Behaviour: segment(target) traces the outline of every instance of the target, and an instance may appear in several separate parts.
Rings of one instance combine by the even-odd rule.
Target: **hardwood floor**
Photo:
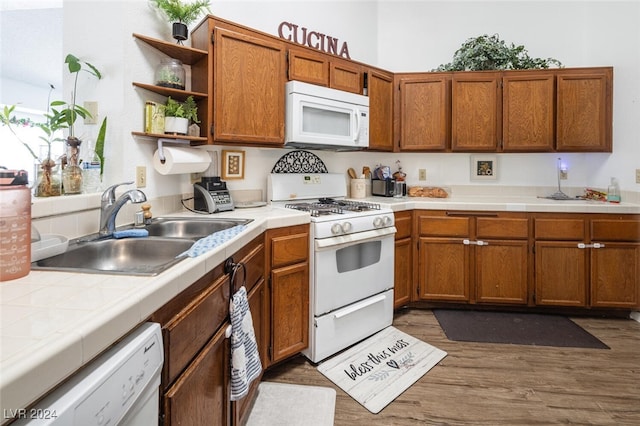
[[[447,352],[447,356],[435,367],[378,414],[372,414],[318,372],[315,365],[300,356],[272,368],[265,373],[263,380],[268,381],[332,387],[337,391],[335,425],[391,425],[395,426],[425,424],[432,425],[546,425],[554,424],[640,425],[640,323],[628,319],[572,318],[578,324],[609,346],[610,350],[471,343],[448,341],[432,313],[428,310],[408,309],[396,314],[393,326]]]

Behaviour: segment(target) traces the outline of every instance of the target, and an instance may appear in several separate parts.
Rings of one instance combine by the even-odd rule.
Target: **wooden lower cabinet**
[[[577,248],[577,243],[558,241],[542,241],[535,244],[536,285],[535,300],[536,305],[547,306],[561,306],[582,307],[587,306],[588,274],[587,250]]]
[[[488,240],[488,245],[475,248],[475,287],[476,291],[475,300],[480,303],[515,304],[525,305],[528,301],[529,258],[529,251],[528,240]]]
[[[413,258],[412,253],[413,249],[412,236],[412,215],[411,211],[395,212],[395,224],[397,231],[395,235],[394,270],[394,308],[397,309],[405,305],[411,301],[413,285]]]
[[[229,354],[230,350],[229,339],[225,337],[225,330],[229,323],[225,323],[203,349],[179,378],[164,395],[163,402],[164,425],[200,426],[205,425],[225,426],[230,424],[229,375],[230,368],[229,361]]]
[[[308,263],[301,263],[275,269],[271,271],[272,323],[272,348],[271,353],[273,362],[278,362],[307,348],[309,336],[308,326],[309,322],[309,286],[308,282],[309,270]]]
[[[308,347],[309,338],[309,225],[299,225],[290,227],[267,230],[265,255],[268,269],[266,275],[269,281],[269,292],[271,324],[269,340],[270,344],[268,366],[295,355]]]
[[[529,236],[529,220],[527,215],[523,214],[491,212],[459,212],[434,211],[417,213],[418,251],[418,271],[419,299],[431,301],[446,301],[466,303],[516,304],[527,305],[530,271]]]
[[[470,247],[463,245],[459,238],[452,239],[447,238],[420,237],[418,245],[419,282],[418,298],[422,300],[439,301],[469,302],[470,252]]]
[[[582,214],[540,214],[535,215],[535,243],[536,287],[535,305],[569,306],[603,308],[619,308],[632,309],[640,307],[640,215]]]
[[[234,263],[243,263],[247,269],[246,278],[237,273],[233,283],[223,264],[217,266],[151,315],[150,321],[161,323],[165,356],[161,384],[161,417],[163,425],[197,425],[208,424],[220,425],[241,424],[257,389],[259,379],[251,383],[249,394],[243,400],[231,403],[229,382],[230,368],[230,343],[225,333],[230,324],[229,305],[231,294],[244,285],[247,289],[254,327],[261,357],[266,360],[266,328],[269,323],[264,282],[264,236],[260,235],[231,257]]]
[[[629,308],[638,308],[640,304],[640,243],[629,243],[609,242],[603,248],[591,251],[590,261],[591,265],[590,288],[591,306],[596,307]]]
[[[409,219],[408,212],[396,212],[396,308],[408,303],[420,301],[443,303],[501,305],[560,308],[640,309],[640,214],[539,213],[415,210],[412,217],[412,235],[416,243],[409,243],[413,250],[408,249],[406,231],[402,231]],[[406,259],[413,255],[411,292],[417,297],[406,297]]]

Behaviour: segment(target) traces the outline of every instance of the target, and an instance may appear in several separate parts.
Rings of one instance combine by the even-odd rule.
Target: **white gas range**
[[[310,261],[310,347],[302,353],[313,362],[318,362],[390,325],[393,317],[394,255],[394,235],[396,231],[393,212],[377,204],[346,199],[347,184],[345,175],[332,173],[285,173],[268,175],[268,197],[272,204],[309,212],[311,216]]]

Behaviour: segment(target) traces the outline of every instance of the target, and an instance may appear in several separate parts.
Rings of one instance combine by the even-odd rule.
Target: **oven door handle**
[[[340,310],[334,314],[334,318],[337,319],[341,318],[360,310],[374,304],[384,300],[386,298],[385,294],[380,294],[376,296],[354,304],[347,308]]]
[[[344,235],[343,235],[315,240],[315,250],[331,249],[335,249],[348,246],[367,241],[372,241],[381,239],[385,237],[392,236],[397,232],[395,226],[383,228]]]

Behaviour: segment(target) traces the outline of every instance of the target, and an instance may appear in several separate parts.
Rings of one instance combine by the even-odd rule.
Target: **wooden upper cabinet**
[[[302,81],[322,86],[329,86],[329,62],[326,55],[300,49],[289,49],[288,56],[288,80],[295,80]]]
[[[502,151],[509,152],[553,151],[555,134],[555,111],[554,106],[555,78],[553,72],[505,72],[502,79],[503,119],[503,138]]]
[[[237,32],[216,26],[214,30],[214,53],[213,76],[214,93],[213,116],[213,139],[218,142],[239,142],[248,144],[271,145],[282,145],[284,141],[285,88],[286,74],[286,50],[284,44],[275,42],[269,39],[242,32]]]
[[[329,64],[330,70],[330,82],[329,87],[336,89],[359,94],[362,94],[363,73],[362,68],[357,64],[344,60],[331,60]]]
[[[296,80],[327,87],[359,94],[362,93],[362,88],[363,72],[361,66],[355,63],[330,56],[329,55],[299,48],[290,48],[288,55],[288,80]]]
[[[453,74],[452,83],[452,151],[497,151],[500,138],[501,128],[500,124],[501,101],[499,95],[499,84],[502,73],[496,72],[462,72]]]
[[[399,144],[401,150],[445,150],[448,146],[450,131],[451,73],[425,73],[400,76],[398,80],[399,88],[399,96],[397,118],[400,140]]]
[[[558,151],[575,151],[580,152],[589,151],[612,152],[612,92],[613,68],[593,68],[557,70],[557,143],[556,147]]]
[[[372,69],[368,69],[367,74],[369,101],[369,150],[393,151],[394,147],[393,132],[393,115],[394,89],[393,74]]]
[[[238,144],[279,148],[284,145],[285,82],[295,80],[360,94],[368,87],[370,100],[370,149],[376,151],[527,152],[612,152],[613,67],[603,67],[524,70],[403,73],[392,73],[307,47],[215,17],[209,16],[191,32],[192,48],[177,48],[165,42],[138,35],[137,38],[169,55],[175,53],[191,65],[191,85],[201,119],[202,138],[193,138],[191,142],[216,144]],[[137,86],[168,96],[168,89],[135,82]]]

